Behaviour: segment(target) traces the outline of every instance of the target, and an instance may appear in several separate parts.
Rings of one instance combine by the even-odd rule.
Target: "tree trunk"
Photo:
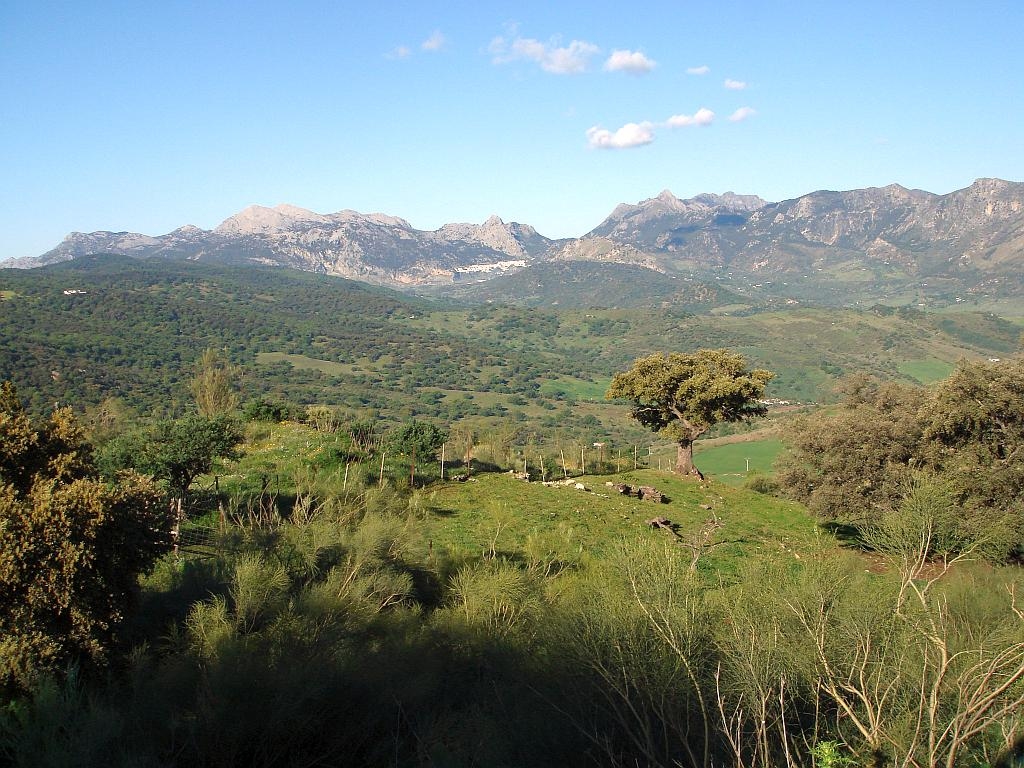
[[[696,467],[693,462],[693,442],[689,440],[685,441],[680,441],[677,446],[677,457],[675,469],[675,473],[683,477],[691,476],[703,480],[704,476]]]

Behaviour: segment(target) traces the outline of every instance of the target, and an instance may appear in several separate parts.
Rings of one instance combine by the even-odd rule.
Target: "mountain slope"
[[[981,178],[969,187],[943,196],[893,185],[845,192],[820,191],[780,203],[764,203],[757,198],[729,195],[677,200],[667,192],[633,206],[619,206],[606,220],[580,241],[563,248],[558,258],[577,258],[580,252],[594,252],[581,243],[601,244],[596,250],[614,251],[614,246],[635,248],[640,259],[663,268],[728,268],[763,274],[799,273],[856,260],[867,266],[882,266],[909,276],[933,274],[962,275],[1019,265],[1024,255],[1024,184]]]
[[[527,225],[507,224],[497,217],[489,218],[483,225],[449,224],[433,232],[417,230],[403,219],[382,214],[362,214],[347,210],[332,214],[319,214],[293,206],[281,205],[271,208],[251,206],[229,218],[209,232],[189,225],[158,237],[119,232],[73,233],[55,248],[37,258],[15,261],[4,266],[29,267],[51,264],[95,253],[109,253],[145,258],[178,258],[223,263],[250,263],[280,266],[397,286],[451,281],[460,268],[500,272],[523,265],[519,263],[549,249],[552,242]]]
[[[1024,296],[1024,183],[981,178],[965,189],[942,195],[895,186],[848,191],[820,191],[773,204],[751,195],[706,194],[682,201],[667,190],[648,200],[617,206],[605,220],[580,239],[553,241],[525,224],[507,223],[495,216],[480,224],[447,224],[434,231],[417,230],[402,218],[347,210],[325,215],[288,205],[247,207],[209,232],[189,225],[157,237],[125,232],[72,233],[59,246],[37,258],[8,262],[4,266],[39,266],[102,252],[146,258],[187,259],[218,263],[283,266],[396,287],[454,284],[505,275],[534,264],[576,262],[623,264],[705,282],[711,279],[729,280],[735,289],[761,291],[762,295],[844,304],[957,302],[973,298]],[[531,294],[523,281],[498,283],[516,291],[498,298],[526,302]],[[609,306],[625,303],[604,291]]]
[[[705,282],[684,276],[669,275],[642,266],[595,261],[538,262],[512,274],[468,284],[462,284],[442,289],[445,296],[473,302],[504,302],[528,307],[607,308],[662,308],[688,312],[701,312],[718,306],[747,303],[748,299],[719,285],[715,281]]]

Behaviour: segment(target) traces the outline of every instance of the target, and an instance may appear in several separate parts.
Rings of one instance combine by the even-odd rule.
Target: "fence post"
[[[174,515],[174,522],[171,531],[173,553],[176,563],[179,559],[179,553],[180,530],[182,515],[182,501],[180,497],[171,501],[171,509]]]

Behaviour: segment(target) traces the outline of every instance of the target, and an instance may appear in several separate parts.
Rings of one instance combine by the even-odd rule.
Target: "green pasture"
[[[645,537],[662,538],[667,542],[680,540],[667,531],[651,527],[646,522],[657,515],[671,520],[684,540],[713,515],[723,524],[716,540],[722,542],[708,559],[708,565],[723,574],[735,572],[749,558],[782,553],[798,558],[821,544],[822,535],[811,517],[801,505],[713,482],[702,483],[655,470],[640,470],[611,475],[588,475],[576,479],[586,490],[571,486],[546,486],[538,482],[527,483],[502,473],[477,474],[469,482],[441,484],[423,492],[426,515],[422,531],[437,551],[446,551],[458,558],[494,552],[514,556],[525,548],[541,545],[585,559],[601,557],[621,542]],[[620,494],[606,482],[653,486],[667,496],[667,503],[656,504]]]
[[[623,541],[646,537],[663,538],[667,543],[678,539],[665,530],[651,528],[646,522],[657,515],[671,520],[682,537],[693,534],[713,515],[722,523],[709,564],[722,573],[736,572],[743,561],[756,556],[808,552],[820,545],[823,535],[802,505],[738,488],[728,474],[749,455],[752,469],[767,470],[782,444],[773,439],[715,446],[696,455],[709,480],[700,482],[655,469],[629,470],[614,474],[577,476],[569,486],[520,481],[504,472],[474,472],[467,482],[437,482],[416,491],[408,502],[424,538],[437,553],[447,552],[457,559],[493,552],[514,557],[537,547],[585,561],[605,555]],[[229,497],[264,492],[284,498],[306,492],[320,498],[343,495],[353,500],[363,493],[377,493],[377,463],[362,467],[353,464],[346,484],[344,462],[333,455],[338,439],[335,435],[317,432],[297,423],[249,425],[247,443],[239,460],[225,462],[215,470],[221,492]],[[618,493],[608,482],[654,486],[668,501],[658,505]],[[213,489],[214,477],[205,475],[196,486]]]
[[[730,314],[735,312],[746,311],[752,307],[748,304],[734,303],[715,307],[709,310],[709,314],[714,316]]]
[[[923,384],[929,384],[943,379],[949,376],[956,366],[946,361],[932,358],[930,359],[908,360],[897,364],[897,368],[901,374],[908,376]]]
[[[694,460],[703,473],[729,485],[739,486],[744,483],[748,474],[754,472],[768,474],[772,473],[774,462],[783,449],[783,443],[777,439],[764,439],[755,441],[737,442],[704,448],[699,441],[695,444]]]
[[[540,393],[547,395],[554,395],[561,393],[577,400],[603,400],[611,380],[611,377],[602,377],[592,381],[575,378],[564,377],[544,382],[540,387]]]

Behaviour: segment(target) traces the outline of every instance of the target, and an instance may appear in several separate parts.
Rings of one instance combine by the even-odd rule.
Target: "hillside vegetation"
[[[797,308],[730,315],[691,315],[685,302],[658,309],[588,309],[569,306],[528,309],[488,304],[461,308],[416,299],[341,279],[280,269],[239,269],[157,260],[141,261],[118,257],[89,257],[39,270],[0,270],[0,289],[8,293],[0,318],[0,373],[17,383],[35,411],[57,401],[97,405],[106,397],[117,396],[133,409],[178,412],[185,406],[183,382],[198,354],[206,347],[220,348],[241,371],[249,395],[281,396],[296,402],[375,409],[394,419],[412,416],[513,418],[552,427],[556,408],[560,424],[572,425],[576,414],[562,410],[567,402],[602,398],[604,383],[638,356],[666,349],[692,351],[702,347],[730,347],[778,373],[768,392],[774,397],[805,402],[827,400],[837,379],[862,371],[886,379],[927,377],[962,358],[1004,357],[1017,351],[1020,327],[990,314],[957,313],[940,315],[881,307],[865,311]],[[604,405],[592,413],[608,427],[616,412]]]
[[[243,455],[200,482],[199,507],[211,510],[182,529],[183,551],[164,559],[143,582],[142,603],[122,631],[135,645],[116,673],[87,666],[81,675],[42,679],[31,700],[13,699],[0,718],[0,751],[12,764],[269,766],[300,761],[329,765],[717,765],[819,765],[821,753],[868,763],[969,765],[1007,753],[1020,728],[1024,643],[1014,601],[1019,571],[962,564],[939,581],[933,571],[907,591],[899,556],[880,552],[870,557],[845,549],[798,504],[717,484],[686,481],[649,468],[575,478],[570,485],[550,486],[459,466],[470,478],[403,490],[409,459],[387,464],[382,484],[373,465],[340,460],[340,434],[285,423],[251,426]],[[668,500],[658,504],[617,493],[610,482],[655,486]]]
[[[17,382],[0,397],[0,593],[8,622],[0,646],[0,762],[14,766],[626,766],[1009,766],[1024,750],[1024,620],[1019,497],[1024,490],[1024,370],[1016,355],[1019,327],[989,314],[795,309],[699,316],[671,309],[538,308],[434,303],[339,280],[287,272],[94,258],[27,273],[2,272],[2,366]],[[745,397],[756,424],[721,424],[693,454],[708,479],[683,478],[658,468],[675,462],[671,430],[652,435],[633,422],[626,404],[603,400],[615,376],[649,352],[695,350],[731,346],[751,365],[767,367],[772,408]],[[115,556],[118,540],[140,555],[121,569]],[[75,405],[83,430],[65,408],[50,415],[55,399]],[[723,348],[700,357],[733,359]]]

